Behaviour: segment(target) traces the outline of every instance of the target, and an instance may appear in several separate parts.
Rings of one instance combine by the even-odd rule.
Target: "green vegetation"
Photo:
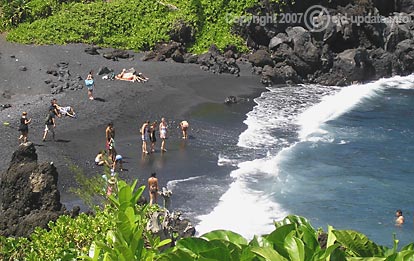
[[[255,0],[139,0],[85,1],[39,0],[1,0],[0,29],[9,31],[7,40],[20,43],[47,44],[84,43],[99,45],[105,47],[109,46],[124,49],[144,50],[151,49],[156,43],[171,40],[171,33],[176,30],[178,25],[184,24],[192,28],[194,41],[190,42],[187,47],[193,52],[198,53],[204,52],[214,43],[221,49],[233,44],[243,51],[247,50],[244,39],[232,32],[234,18],[246,15],[246,10],[259,5],[260,1]],[[269,0],[276,4],[284,4],[282,0]]]
[[[118,194],[109,196],[108,203],[104,209],[96,208],[95,215],[89,215],[83,214],[73,219],[67,216],[61,216],[55,223],[51,222],[49,226],[50,230],[36,229],[30,238],[8,238],[0,237],[0,260],[160,260],[164,261],[217,260],[237,261],[242,260],[283,260],[305,261],[316,260],[362,260],[385,261],[414,260],[414,242],[398,250],[398,240],[394,239],[394,246],[390,248],[377,245],[361,233],[350,230],[336,230],[329,225],[327,233],[314,229],[305,218],[293,215],[275,223],[275,230],[269,234],[255,237],[249,241],[237,233],[221,230],[212,231],[201,236],[181,239],[174,246],[162,251],[161,248],[171,243],[170,239],[162,241],[150,233],[145,229],[148,219],[148,215],[152,210],[148,205],[140,206],[136,204],[144,189],[144,185],[136,189],[136,180],[131,186],[121,180],[118,183]]]

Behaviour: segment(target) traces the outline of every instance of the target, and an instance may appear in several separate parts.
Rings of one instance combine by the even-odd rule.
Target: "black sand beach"
[[[18,145],[18,124],[22,110],[26,111],[33,120],[29,130],[29,140],[35,143],[40,162],[53,161],[59,170],[59,184],[62,202],[69,208],[80,203],[76,196],[69,192],[69,188],[77,186],[69,166],[73,164],[79,166],[88,177],[102,173],[102,169],[94,166],[94,157],[105,145],[105,128],[108,122],[112,121],[116,130],[116,142],[117,150],[125,159],[124,167],[128,170],[120,173],[121,177],[127,180],[138,179],[140,184],[144,184],[151,171],[156,171],[162,187],[172,180],[179,180],[196,176],[211,175],[223,179],[223,193],[229,177],[220,176],[229,171],[216,165],[220,146],[225,146],[218,135],[225,133],[237,142],[238,134],[244,130],[243,121],[246,112],[252,108],[253,101],[228,106],[223,104],[224,99],[229,96],[257,97],[264,89],[257,76],[251,75],[250,65],[241,65],[241,77],[230,75],[218,75],[203,71],[196,64],[184,64],[165,62],[142,62],[139,58],[141,54],[134,54],[134,59],[114,61],[105,59],[100,55],[93,56],[85,53],[86,45],[76,44],[61,46],[41,46],[19,45],[6,42],[3,35],[0,40],[0,104],[12,104],[11,108],[0,111],[0,119],[3,136],[0,148],[0,164],[2,172],[7,168],[12,154]],[[87,100],[86,88],[79,90],[65,90],[62,94],[50,95],[50,89],[44,82],[51,76],[45,73],[61,62],[68,62],[71,76],[81,75],[84,79],[89,71],[93,69],[96,85],[94,96],[99,99],[92,101]],[[167,142],[168,153],[160,154],[159,149],[160,143],[157,144],[157,152],[149,156],[142,156],[139,129],[144,120],[159,120],[164,116],[170,124],[170,137]],[[41,142],[44,125],[44,120],[51,98],[56,98],[59,104],[73,106],[79,118],[57,118],[56,141]],[[151,79],[146,83],[136,83],[104,80],[95,73],[104,65],[118,73],[123,68],[133,67]],[[212,203],[221,196],[215,195],[208,199],[197,199],[197,192],[188,188],[187,192],[173,193],[173,206],[189,213],[195,211],[187,206],[187,201],[207,200]],[[190,122],[190,139],[185,142],[181,140],[178,124],[183,118]],[[25,66],[28,70],[20,71],[20,66]]]

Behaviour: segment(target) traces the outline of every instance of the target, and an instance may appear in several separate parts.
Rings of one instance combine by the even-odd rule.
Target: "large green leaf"
[[[305,226],[310,230],[315,230],[307,219],[303,217],[294,215],[290,215],[286,217],[283,220],[274,222],[276,228],[289,224],[294,224],[297,226]]]
[[[277,229],[270,234],[264,237],[267,240],[272,243],[275,250],[279,253],[286,258],[289,258],[289,255],[287,251],[284,247],[284,243],[286,239],[287,236],[292,232],[296,233],[296,228],[295,224],[288,224],[281,226],[277,227]]]
[[[401,251],[408,250],[414,250],[414,243],[411,243],[401,248]]]
[[[300,239],[295,236],[295,232],[293,230],[286,238],[284,243],[284,247],[287,251],[291,260],[300,261],[304,261],[305,259],[305,255],[304,244]]]
[[[194,257],[185,251],[178,249],[176,249],[176,251],[160,255],[154,260],[161,261],[178,261],[176,260],[183,261],[194,261]]]
[[[351,256],[358,257],[383,257],[384,253],[383,249],[370,240],[363,234],[356,231],[350,230],[333,230],[332,232],[336,237],[337,241],[341,243],[346,249],[346,250],[351,252]]]
[[[239,234],[236,233],[231,231],[225,230],[215,230],[202,235],[201,238],[203,238],[211,241],[212,240],[218,239],[228,241],[239,246],[246,245],[248,243],[246,239]]]
[[[255,253],[259,256],[265,258],[265,260],[270,261],[286,261],[290,260],[286,258],[281,255],[276,251],[273,249],[269,247],[252,247],[251,250],[251,252]]]
[[[194,238],[184,238],[178,241],[176,247],[176,248],[180,250],[185,251],[193,256],[197,256],[202,252],[207,251],[212,247],[212,243],[206,240],[201,238],[197,238],[193,237]]]

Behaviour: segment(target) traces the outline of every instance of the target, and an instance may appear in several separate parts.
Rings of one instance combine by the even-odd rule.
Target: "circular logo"
[[[320,32],[325,30],[328,26],[330,22],[330,15],[327,9],[324,7],[320,5],[313,5],[307,9],[304,15],[304,19],[305,25],[306,26],[308,30],[315,32]]]

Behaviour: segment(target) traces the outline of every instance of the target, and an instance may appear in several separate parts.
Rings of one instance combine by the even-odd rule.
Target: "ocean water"
[[[195,205],[209,206],[207,210],[201,207],[192,211],[198,221],[196,227],[199,234],[216,229],[230,229],[248,238],[256,234],[268,233],[274,229],[273,222],[291,214],[306,216],[315,228],[321,227],[326,231],[328,224],[338,229],[353,229],[361,232],[379,244],[391,246],[393,232],[398,237],[401,246],[414,241],[413,205],[411,197],[414,191],[414,164],[412,158],[414,154],[414,76],[384,79],[371,83],[340,88],[314,85],[276,88],[270,88],[255,100],[256,106],[245,116],[244,127],[236,137],[222,135],[218,129],[213,132],[218,138],[217,164],[223,170],[220,174],[196,176],[187,180],[175,181],[168,184],[171,188],[179,188],[179,184],[186,183],[186,187],[196,188],[198,197]],[[406,220],[404,227],[396,228],[394,222],[396,209],[402,209]],[[236,133],[240,130],[231,130],[229,134]],[[202,198],[208,198],[204,205]]]

